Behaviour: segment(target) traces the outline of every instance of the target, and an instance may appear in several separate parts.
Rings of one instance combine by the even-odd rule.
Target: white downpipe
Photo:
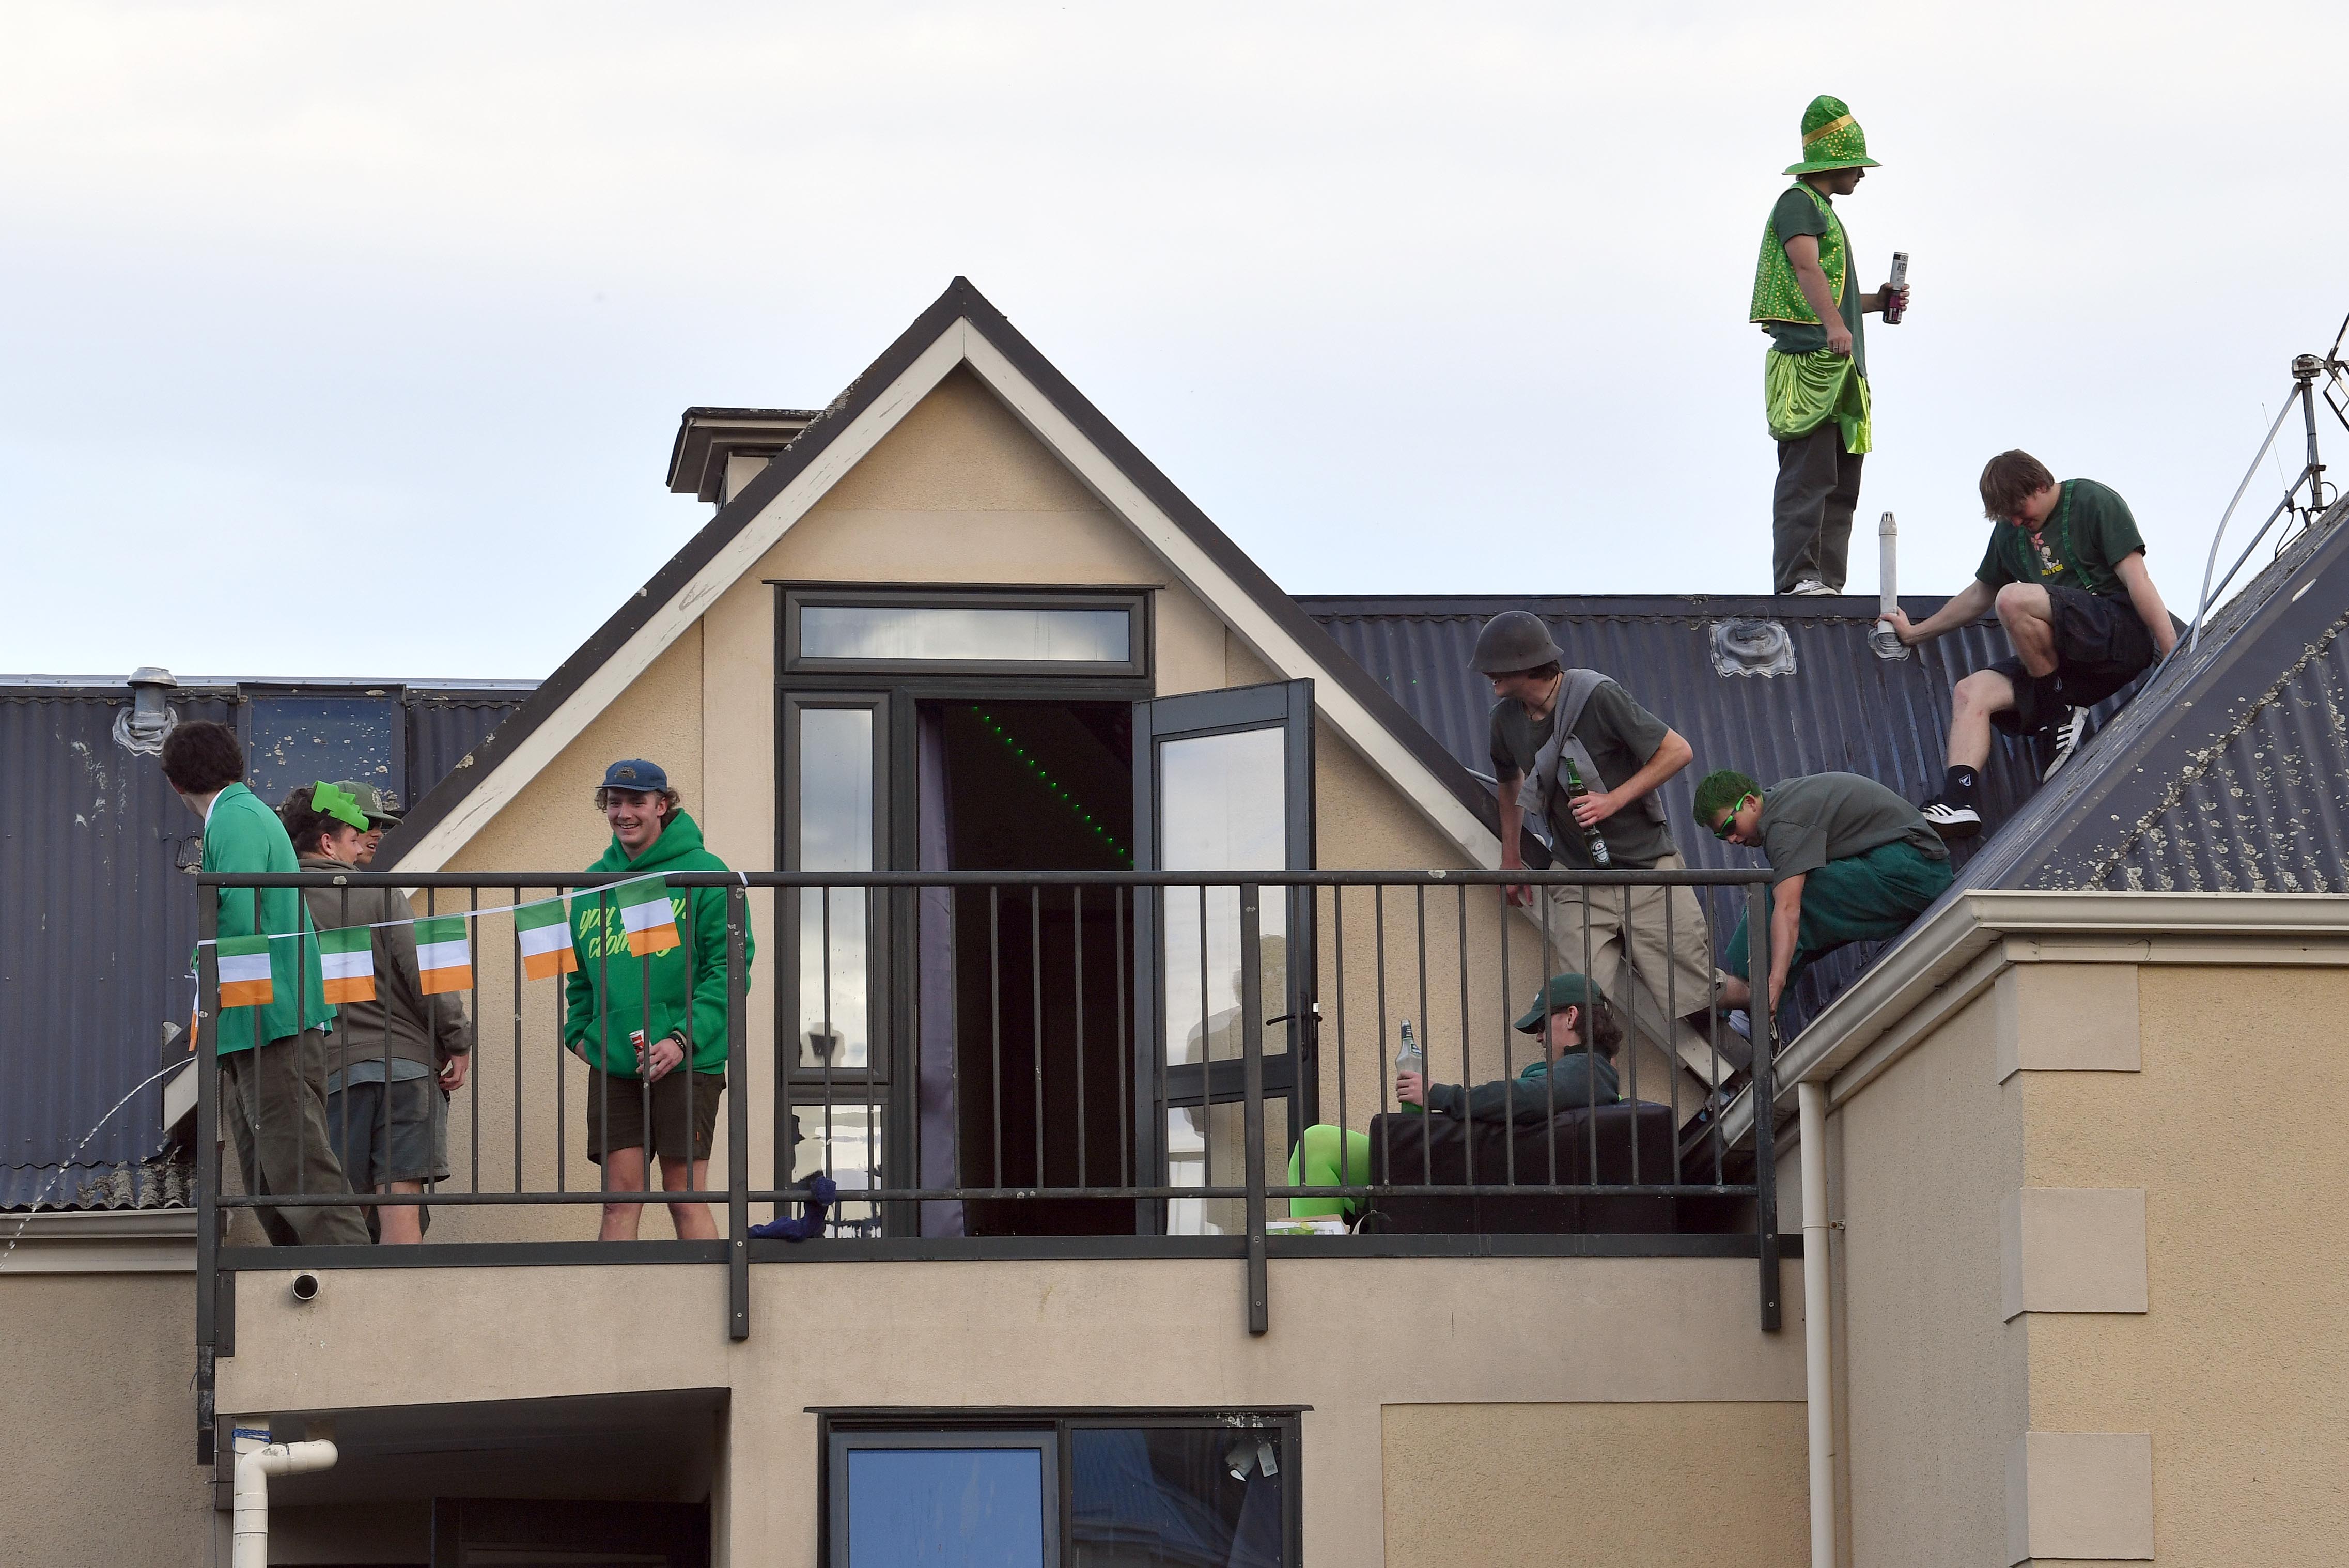
[[[1799,1154],[1802,1191],[1808,1465],[1812,1568],[1836,1568],[1836,1551],[1827,1195],[1825,1148],[1826,1091],[1821,1084],[1804,1082],[1797,1085]]]
[[[286,1444],[275,1444],[240,1456],[235,1463],[233,1495],[233,1568],[268,1568],[268,1478],[273,1475],[288,1475],[331,1469],[339,1458],[335,1443],[326,1440],[311,1440]]]

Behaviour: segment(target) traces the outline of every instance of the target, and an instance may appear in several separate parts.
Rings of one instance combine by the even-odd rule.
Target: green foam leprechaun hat
[[[1849,168],[1878,167],[1878,161],[1868,157],[1863,130],[1842,100],[1823,94],[1811,101],[1802,119],[1802,161],[1784,171],[1790,176]]]

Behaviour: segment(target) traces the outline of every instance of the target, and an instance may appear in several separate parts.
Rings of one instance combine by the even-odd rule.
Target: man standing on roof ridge
[[[1876,161],[1868,156],[1864,132],[1841,99],[1823,95],[1812,100],[1802,119],[1802,160],[1785,171],[1798,180],[1775,201],[1762,243],[1749,315],[1774,340],[1765,357],[1765,413],[1778,447],[1779,471],[1774,495],[1774,592],[1806,596],[1840,594],[1845,585],[1851,525],[1858,497],[1863,457],[1873,446],[1862,316],[1895,300],[1906,309],[1909,289],[1860,292],[1853,247],[1830,199],[1851,193]]]
[[[2085,478],[2057,482],[2040,461],[2018,449],[1994,456],[1982,471],[1979,490],[1993,530],[1975,579],[1925,621],[1913,624],[1897,608],[1888,619],[1902,642],[1914,647],[1976,619],[1994,606],[2014,653],[1963,678],[1953,691],[1944,792],[1924,805],[1924,815],[1945,839],[1971,838],[1983,826],[1976,797],[1980,769],[1988,762],[1992,726],[2013,733],[2047,735],[2054,750],[2041,780],[2049,780],[2075,753],[2085,736],[2090,708],[2123,688],[2173,648],[2177,632],[2145,564],[2145,545],[2126,501],[2107,486]]]
[[[1492,686],[1490,748],[1501,820],[1501,867],[1522,869],[1521,834],[1528,810],[1547,823],[1554,867],[1570,870],[1595,870],[1600,850],[1612,870],[1678,869],[1686,866],[1672,840],[1658,791],[1693,758],[1690,743],[1600,671],[1563,668],[1563,655],[1541,618],[1521,609],[1495,616],[1480,631],[1472,663]],[[1710,1021],[1717,986],[1702,904],[1690,886],[1593,888],[1543,887],[1552,971],[1586,973],[1634,1025],[1702,1078],[1711,1080]],[[1511,904],[1534,906],[1534,888],[1526,884],[1506,890]]]

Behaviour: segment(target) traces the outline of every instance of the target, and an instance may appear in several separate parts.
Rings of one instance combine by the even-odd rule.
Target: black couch
[[[1374,1116],[1370,1127],[1371,1182],[1421,1189],[1377,1198],[1361,1228],[1366,1231],[1487,1234],[1561,1233],[1671,1233],[1678,1230],[1674,1198],[1668,1196],[1479,1195],[1444,1192],[1446,1187],[1505,1184],[1514,1179],[1517,1184],[1630,1185],[1668,1185],[1676,1180],[1676,1139],[1671,1107],[1661,1104],[1626,1103],[1563,1111],[1547,1124],[1466,1123],[1454,1116],[1394,1113]]]

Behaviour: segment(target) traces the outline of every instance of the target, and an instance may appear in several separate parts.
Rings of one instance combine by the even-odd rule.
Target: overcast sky
[[[2349,5],[2064,5],[1863,7],[1550,5],[13,5],[0,26],[0,497],[9,549],[0,670],[542,677],[708,518],[662,481],[684,406],[825,403],[959,273],[968,275],[1157,463],[1291,592],[1764,592],[1774,449],[1761,418],[1762,335],[1744,320],[1758,239],[1812,94],[1845,97],[1883,164],[1843,206],[1869,287],[1898,247],[1912,253],[1911,318],[1868,332],[1878,417],[1850,586],[1874,591],[1873,519],[1899,514],[1909,592],[1954,591],[1981,556],[1980,464],[2009,445],[2115,485],[2134,505],[2168,602],[2189,614],[2204,550],[2302,351],[2324,349],[2349,308],[2349,174],[2341,91]],[[2328,427],[2332,461],[2349,472],[2349,432]]]

